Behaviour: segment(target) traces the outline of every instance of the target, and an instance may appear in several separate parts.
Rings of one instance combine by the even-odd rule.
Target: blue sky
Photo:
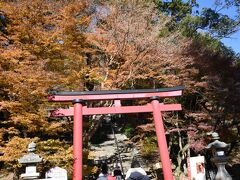
[[[240,53],[240,31],[239,31],[234,34],[232,34],[230,38],[223,38],[221,41],[227,46],[232,48],[236,53]],[[205,7],[209,7],[215,9],[216,5],[215,7],[214,2],[216,1],[212,0],[197,0],[198,4],[199,2],[199,6],[198,10],[201,11],[201,9]],[[225,9],[219,12],[223,13],[221,14],[226,14],[233,18],[235,17],[236,13],[234,8],[228,8],[230,9]]]

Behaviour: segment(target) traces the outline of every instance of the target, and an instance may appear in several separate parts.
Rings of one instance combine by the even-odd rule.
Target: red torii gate
[[[168,111],[181,110],[181,104],[167,104],[159,103],[160,98],[168,97],[181,96],[184,87],[180,86],[179,87],[169,88],[153,89],[131,90],[123,90],[101,91],[92,91],[70,92],[56,92],[49,95],[49,101],[60,102],[73,102],[75,106],[68,109],[61,109],[55,110],[52,114],[52,116],[74,116],[73,143],[73,180],[82,180],[82,127],[83,115],[110,114],[137,113],[152,112],[154,120],[157,138],[158,142],[159,152],[162,164],[163,172],[165,180],[173,180],[172,170],[168,150],[165,134],[161,111]],[[114,100],[114,107],[98,107],[90,108],[83,105],[84,102],[89,101],[100,101],[103,100]],[[121,100],[129,100],[132,99],[148,99],[152,102],[145,105],[139,106],[121,106]]]

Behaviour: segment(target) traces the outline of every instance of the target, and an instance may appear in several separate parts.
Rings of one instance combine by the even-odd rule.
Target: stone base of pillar
[[[24,180],[37,179],[38,179],[38,178],[40,175],[40,173],[33,173],[29,174],[28,172],[28,174],[24,173],[26,174],[21,174],[20,178]]]
[[[215,179],[218,180],[232,180],[232,178],[225,168],[225,164],[227,163],[220,163],[218,164],[217,165],[218,171],[216,176]]]

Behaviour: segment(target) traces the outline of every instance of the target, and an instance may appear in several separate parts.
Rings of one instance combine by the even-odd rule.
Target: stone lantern
[[[225,166],[229,158],[230,157],[225,156],[225,150],[227,150],[228,149],[230,145],[218,140],[219,138],[219,137],[218,133],[213,132],[212,135],[214,142],[210,143],[206,148],[207,149],[211,149],[213,154],[213,158],[211,159],[215,164],[216,165],[218,170],[216,176],[215,175],[215,180],[232,180],[232,178],[229,174],[225,168]]]
[[[25,155],[18,160],[19,162],[20,163],[25,165],[26,167],[25,173],[20,175],[21,179],[37,179],[40,175],[41,174],[36,171],[36,167],[37,163],[41,162],[42,160],[42,158],[38,157],[40,156],[34,153],[36,150],[36,144],[33,142],[31,142],[28,146],[28,154]]]

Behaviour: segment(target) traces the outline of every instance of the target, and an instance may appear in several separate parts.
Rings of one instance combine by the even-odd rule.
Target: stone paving
[[[120,162],[119,159],[117,148],[117,146],[114,139],[114,135],[113,134],[109,134],[108,136],[108,140],[107,140],[100,144],[96,145],[92,145],[91,150],[92,151],[94,152],[94,158],[95,160],[112,159],[110,163],[109,164],[109,168],[110,170],[113,169],[114,165],[115,162],[116,164],[116,161]],[[115,135],[117,140],[121,158],[122,159],[122,163],[124,174],[130,167],[133,156],[133,149],[129,148],[127,148],[127,144],[128,138],[123,134],[118,133],[116,134]]]

